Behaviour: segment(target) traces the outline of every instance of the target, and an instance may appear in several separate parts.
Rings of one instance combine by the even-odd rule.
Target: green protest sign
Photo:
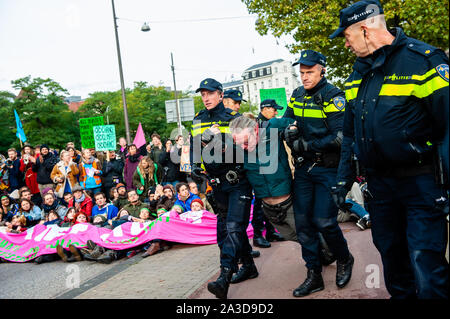
[[[99,126],[94,126],[93,128],[95,144],[95,150],[98,151],[104,151],[115,150],[116,148],[116,139],[115,126],[113,125],[103,125]]]
[[[260,101],[264,101],[266,99],[274,99],[278,105],[283,106],[283,110],[278,110],[278,116],[283,116],[284,112],[286,111],[287,105],[287,101],[286,92],[285,88],[275,88],[271,89],[260,89]]]
[[[81,143],[83,148],[95,148],[95,142],[94,138],[93,127],[96,126],[102,125],[104,124],[103,117],[99,116],[101,117],[97,117],[85,118],[79,120],[80,131]]]

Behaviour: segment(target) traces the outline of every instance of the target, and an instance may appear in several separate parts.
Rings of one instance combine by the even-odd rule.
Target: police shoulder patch
[[[341,111],[345,108],[346,102],[345,98],[341,96],[338,96],[333,98],[333,103],[337,109]]]
[[[441,64],[436,67],[437,74],[438,73],[445,81],[449,82],[449,65],[447,64]]]

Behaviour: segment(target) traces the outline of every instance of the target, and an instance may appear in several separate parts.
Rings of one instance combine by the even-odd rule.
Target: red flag
[[[136,135],[133,141],[133,145],[134,143],[138,149],[142,146],[146,144],[146,140],[145,138],[144,131],[143,131],[141,123],[140,122],[137,130]]]

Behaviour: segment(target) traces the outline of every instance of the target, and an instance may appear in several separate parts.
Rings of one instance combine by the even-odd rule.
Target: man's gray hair
[[[253,129],[257,126],[258,126],[258,123],[255,117],[252,113],[246,112],[248,113],[245,113],[241,116],[232,120],[229,125],[230,130],[231,134],[239,132],[246,128]]]

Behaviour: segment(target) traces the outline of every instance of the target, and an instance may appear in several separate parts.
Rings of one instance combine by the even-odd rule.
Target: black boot
[[[336,283],[336,284],[339,288],[343,288],[350,280],[352,274],[352,270],[354,262],[354,258],[351,253],[350,255],[349,253],[349,258],[344,262],[337,261]]]
[[[270,242],[277,241],[284,241],[286,240],[281,234],[274,231],[269,233],[267,233],[266,236],[266,240]]]
[[[267,248],[271,247],[270,241],[269,243],[262,235],[258,234],[254,234],[253,241],[253,246],[263,248]]]
[[[112,261],[116,259],[116,252],[113,250],[108,250],[100,256],[98,257],[96,261],[102,263],[106,264],[110,264]]]
[[[252,279],[258,277],[259,274],[255,265],[256,264],[244,264],[238,271],[237,273],[232,276],[231,283],[233,284],[238,283],[244,281],[248,279]]]
[[[260,256],[260,251],[256,250],[252,250],[250,253],[250,254],[252,258],[256,258]]]
[[[306,280],[297,288],[293,291],[293,295],[296,297],[301,297],[306,296],[314,292],[320,291],[324,289],[324,284],[321,272],[314,271],[313,269],[308,269],[307,276]]]
[[[221,269],[221,273],[217,280],[213,282],[208,283],[207,287],[209,292],[210,292],[216,296],[216,298],[221,299],[227,299],[227,295],[229,286],[233,273],[231,269],[226,267],[222,267]]]

